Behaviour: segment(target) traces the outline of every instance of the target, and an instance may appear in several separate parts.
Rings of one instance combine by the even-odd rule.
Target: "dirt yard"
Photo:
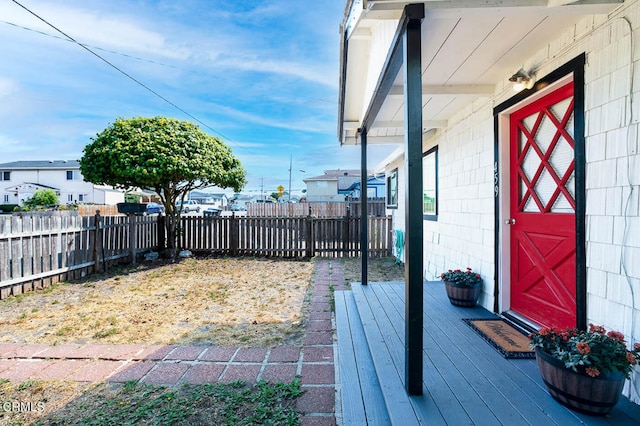
[[[313,262],[218,258],[214,259],[189,259],[176,264],[144,265],[134,269],[114,269],[107,275],[96,275],[85,281],[57,285],[44,291],[34,292],[0,301],[0,341],[56,344],[77,342],[126,343],[200,343],[205,344],[255,346],[286,344],[300,345],[304,333],[305,301],[313,273]],[[46,402],[45,409],[17,413],[0,411],[0,425],[24,425],[62,411],[80,417],[87,410],[98,410],[111,403],[124,392],[127,399],[132,396],[123,385],[29,380],[18,384],[0,379],[0,402],[27,401]],[[403,268],[390,259],[369,259],[368,276],[370,281],[403,281]],[[360,259],[332,260],[341,263],[347,283],[360,281]],[[145,387],[138,392],[150,393]]]
[[[281,344],[296,344],[302,337],[303,312],[304,300],[313,274],[313,262],[226,258],[187,259],[178,263],[113,270],[107,275],[95,275],[82,282],[60,284],[46,290],[9,298],[0,302],[0,341],[4,342],[57,344],[74,343],[213,344],[223,346],[275,346]]]

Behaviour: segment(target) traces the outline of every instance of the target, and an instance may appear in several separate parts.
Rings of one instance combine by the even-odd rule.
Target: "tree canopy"
[[[165,195],[174,200],[174,192],[182,192],[213,185],[225,188],[233,188],[237,193],[246,184],[246,172],[228,146],[219,139],[202,132],[198,126],[187,121],[161,117],[119,119],[93,138],[91,143],[84,148],[84,154],[80,162],[81,173],[86,180],[96,184],[106,184],[125,189],[134,187],[155,189],[158,193],[166,191]]]
[[[192,190],[215,185],[224,188],[231,188],[238,193],[246,183],[246,173],[240,162],[232,153],[230,148],[219,139],[205,133],[196,125],[187,121],[161,117],[152,118],[119,118],[100,133],[85,147],[83,156],[80,161],[80,169],[84,179],[95,184],[108,185],[124,189],[134,188],[153,189],[160,197],[165,207],[168,250],[176,248],[177,232],[181,210],[176,208],[176,201],[184,201],[185,196]]]
[[[59,204],[59,199],[55,191],[51,189],[39,189],[34,192],[32,197],[24,202],[24,207],[29,208],[34,208],[40,206],[54,206]]]

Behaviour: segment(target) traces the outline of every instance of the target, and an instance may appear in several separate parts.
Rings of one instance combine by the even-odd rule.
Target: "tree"
[[[171,257],[175,257],[181,210],[176,207],[176,201],[183,202],[187,194],[193,190],[214,185],[239,192],[246,183],[246,172],[228,146],[219,139],[206,134],[196,125],[187,121],[161,117],[148,118],[119,118],[100,133],[83,150],[84,154],[80,161],[80,170],[86,181],[101,185],[111,185],[121,189],[150,188],[155,190],[165,208],[166,220],[167,249]]]
[[[45,206],[55,206],[59,204],[59,199],[56,193],[53,189],[39,189],[34,192],[32,197],[24,202],[24,207],[28,209],[32,209],[36,207]]]

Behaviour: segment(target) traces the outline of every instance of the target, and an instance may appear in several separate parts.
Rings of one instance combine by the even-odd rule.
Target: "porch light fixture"
[[[525,89],[531,89],[536,80],[531,76],[522,68],[509,78],[509,81],[513,83],[513,89],[518,92],[519,92]]]

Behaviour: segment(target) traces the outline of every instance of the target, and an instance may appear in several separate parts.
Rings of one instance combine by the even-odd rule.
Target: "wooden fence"
[[[318,256],[339,257],[358,256],[360,252],[361,223],[359,218],[267,217],[186,217],[182,219],[183,230],[179,243],[179,247],[197,252],[205,252],[235,256],[239,255],[289,257],[309,257]],[[372,218],[369,221],[369,256],[374,257],[390,256],[392,246],[391,217]]]
[[[118,212],[117,205],[110,205],[88,204],[80,204],[77,206],[78,210],[78,214],[81,216],[94,216],[98,210],[102,216],[109,216],[122,215]]]
[[[342,202],[320,202],[298,203],[247,203],[247,216],[254,217],[287,217],[310,216],[321,218],[325,218],[330,217],[334,218],[348,216],[355,217],[360,216],[361,208],[359,199],[352,198]],[[378,217],[386,216],[386,200],[383,198],[370,198],[367,200],[368,206],[368,215]]]
[[[158,232],[158,216],[80,216],[75,212],[54,212],[49,214],[0,215],[0,299],[47,286],[60,281],[79,278],[117,263],[134,262],[140,253],[158,249],[160,238]],[[241,255],[296,258],[317,256],[336,257],[358,256],[360,252],[360,218],[316,218],[306,217],[182,217],[179,247],[197,252],[236,256]],[[391,256],[391,217],[369,218],[369,257]]]

